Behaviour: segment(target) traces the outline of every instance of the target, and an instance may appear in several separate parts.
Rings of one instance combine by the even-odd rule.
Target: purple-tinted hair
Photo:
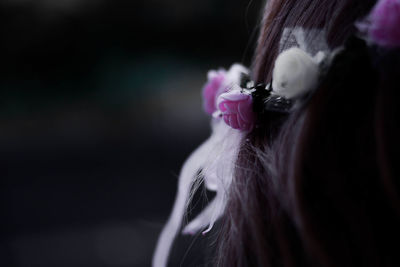
[[[400,230],[399,161],[397,156],[400,146],[399,114],[397,92],[400,73],[400,59],[398,50],[383,52],[378,49],[372,49],[359,39],[348,37],[355,33],[354,23],[365,16],[376,2],[371,0],[271,0],[266,7],[253,67],[253,78],[259,82],[270,82],[273,63],[277,55],[282,31],[287,27],[318,28],[326,32],[328,44],[333,48],[343,45],[347,48],[336,56],[327,74],[308,103],[289,115],[271,115],[249,134],[249,141],[242,144],[220,234],[216,260],[218,266],[400,266],[397,246],[392,246],[400,240]]]

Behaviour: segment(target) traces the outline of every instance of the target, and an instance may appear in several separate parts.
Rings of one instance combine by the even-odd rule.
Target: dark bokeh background
[[[172,207],[179,170],[184,158],[209,134],[208,117],[202,112],[200,92],[209,68],[227,67],[234,62],[242,62],[249,65],[257,36],[257,24],[262,6],[261,0],[96,0],[0,0],[0,173],[1,191],[0,266],[149,266],[157,236]],[[197,266],[204,263],[202,236],[180,238],[174,249],[171,266]]]

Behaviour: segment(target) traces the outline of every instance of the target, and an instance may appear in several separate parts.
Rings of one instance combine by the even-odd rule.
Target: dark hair
[[[272,67],[277,55],[280,38],[284,28],[298,26],[311,29],[314,28],[326,31],[328,44],[333,48],[342,45],[349,35],[355,32],[354,22],[358,19],[363,18],[370,10],[377,0],[272,0],[268,2],[266,7],[254,60],[253,73],[254,79],[258,82],[263,82],[271,80]]]
[[[253,74],[256,81],[268,82],[271,78],[271,72],[278,50],[278,45],[283,28],[297,26],[325,29],[331,49],[343,44],[346,48],[335,57],[327,74],[308,103],[289,115],[271,116],[261,123],[248,137],[248,141],[242,144],[219,238],[216,266],[400,266],[400,258],[395,244],[400,240],[400,203],[398,175],[399,169],[396,153],[400,147],[398,139],[400,135],[395,79],[400,78],[400,59],[398,50],[384,51],[376,47],[368,47],[363,40],[351,36],[355,33],[354,22],[368,13],[375,1],[361,0],[289,0],[268,2],[254,62]]]

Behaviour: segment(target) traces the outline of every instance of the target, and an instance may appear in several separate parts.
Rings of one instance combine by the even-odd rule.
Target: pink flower
[[[203,105],[204,109],[208,114],[212,115],[216,110],[216,99],[221,92],[221,88],[225,79],[226,73],[223,69],[218,71],[210,71],[208,74],[208,81],[206,85],[204,86],[203,91]]]
[[[254,125],[255,119],[255,115],[252,109],[252,96],[239,90],[233,90],[222,94],[218,97],[217,106],[221,113],[226,124],[235,129],[238,129],[242,131],[248,131],[252,130]]]
[[[376,44],[387,47],[396,47],[400,46],[400,0],[380,0],[375,6],[372,11],[369,17],[370,23],[369,22],[368,32],[369,36]]]

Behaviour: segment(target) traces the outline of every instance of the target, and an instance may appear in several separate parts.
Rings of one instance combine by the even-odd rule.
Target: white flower
[[[272,86],[274,94],[290,99],[301,95],[315,87],[318,81],[319,71],[319,63],[324,56],[324,54],[318,53],[315,58],[312,57],[301,49],[296,47],[289,48],[291,49],[286,50],[279,55],[276,60],[273,72]]]

